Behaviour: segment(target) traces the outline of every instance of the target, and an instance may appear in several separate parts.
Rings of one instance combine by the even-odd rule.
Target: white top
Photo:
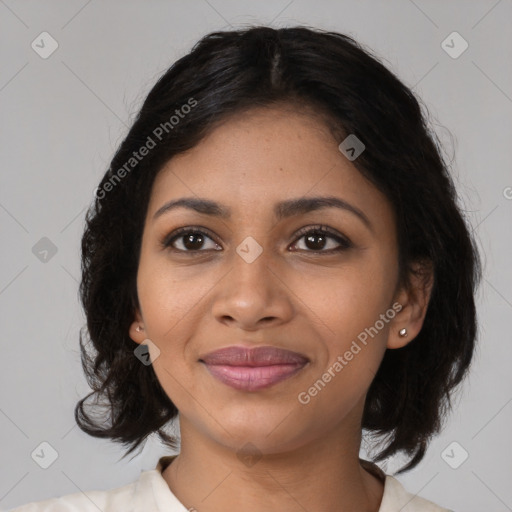
[[[75,493],[42,501],[30,503],[17,508],[11,509],[6,512],[96,512],[100,511],[105,512],[187,512],[192,509],[185,507],[175,496],[162,476],[162,472],[175,456],[165,456],[159,459],[156,469],[142,472],[136,481],[121,487],[103,491],[90,491],[86,493]],[[368,461],[361,460],[362,466],[384,481],[384,493],[378,512],[452,512],[447,509],[442,508],[431,502],[407,492],[399,481],[390,475],[386,475],[379,467]]]

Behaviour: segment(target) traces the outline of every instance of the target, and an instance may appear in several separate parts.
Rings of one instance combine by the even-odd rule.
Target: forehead
[[[288,108],[259,108],[232,117],[218,126],[195,147],[171,159],[156,177],[147,214],[152,216],[162,204],[172,199],[195,196],[212,199],[225,205],[238,214],[249,211],[257,211],[261,208],[270,209],[273,204],[286,199],[308,196],[335,195],[376,216],[391,216],[391,206],[384,195],[374,187],[338,149],[339,143],[318,116],[311,115],[311,111],[299,111]]]

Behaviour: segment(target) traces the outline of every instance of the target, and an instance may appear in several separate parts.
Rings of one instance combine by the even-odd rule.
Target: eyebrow
[[[326,208],[336,208],[348,211],[355,215],[373,232],[373,227],[367,216],[358,208],[343,200],[334,196],[323,196],[321,197],[304,197],[287,200],[277,203],[274,207],[274,215],[279,220]],[[167,202],[156,211],[153,217],[153,221],[165,213],[178,208],[186,208],[204,214],[227,220],[231,217],[231,211],[229,208],[209,199],[193,197],[186,197]]]

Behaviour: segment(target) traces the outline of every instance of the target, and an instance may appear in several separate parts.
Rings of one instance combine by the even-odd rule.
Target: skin
[[[336,511],[378,511],[382,499],[383,483],[360,466],[361,421],[366,394],[386,349],[398,349],[411,341],[421,329],[431,289],[413,277],[411,289],[398,288],[398,255],[395,220],[391,204],[338,149],[338,143],[318,117],[292,108],[253,109],[220,125],[196,147],[170,160],[158,175],[153,186],[144,229],[137,280],[139,304],[129,335],[138,344],[149,338],[160,351],[151,350],[154,370],[165,392],[180,411],[181,453],[162,474],[172,491],[183,504],[202,512],[227,510]],[[266,389],[250,392],[236,390],[216,380],[198,360],[200,355],[234,344],[249,346],[272,345],[305,354],[310,361],[299,373]],[[297,401],[299,393],[308,390],[366,328],[371,326],[397,301],[402,308],[307,405]],[[330,207],[276,221],[273,212],[275,202],[308,196],[337,196],[362,211],[371,223],[371,230],[358,216],[348,211]],[[200,197],[216,201],[233,210],[231,219],[222,219],[183,208],[172,210],[153,220],[153,215],[167,201],[184,197]],[[305,235],[295,236],[299,228],[326,225],[351,241],[353,246],[340,252],[328,251],[341,245],[330,237],[308,245]],[[193,253],[187,253],[183,234],[174,241],[174,247],[163,248],[159,242],[176,229],[189,226],[210,230]],[[235,250],[248,237],[253,237],[262,249],[261,255],[249,264]],[[244,464],[237,455],[249,441],[259,456],[254,464]],[[409,336],[400,338],[398,331],[405,326]]]

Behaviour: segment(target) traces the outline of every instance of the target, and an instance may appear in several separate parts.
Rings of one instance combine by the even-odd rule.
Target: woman
[[[392,512],[447,510],[411,494],[375,464],[401,452],[410,458],[400,472],[414,468],[422,459],[432,436],[439,432],[453,392],[469,371],[476,335],[475,291],[480,275],[479,259],[472,237],[458,207],[454,187],[440,149],[412,92],[358,43],[345,35],[302,27],[284,28],[253,27],[246,30],[210,33],[162,76],[149,94],[96,191],[83,238],[81,297],[93,350],[89,353],[81,337],[83,363],[93,392],[76,405],[76,421],[84,433],[121,442],[133,451],[154,431],[171,448],[177,448],[177,439],[164,430],[179,413],[180,454],[161,458],[155,470],[143,472],[137,481],[121,488],[67,496],[18,508],[21,512],[59,510],[146,511],[299,510]],[[359,459],[363,430],[382,447],[372,462]],[[108,415],[98,418],[98,407],[102,399]]]

